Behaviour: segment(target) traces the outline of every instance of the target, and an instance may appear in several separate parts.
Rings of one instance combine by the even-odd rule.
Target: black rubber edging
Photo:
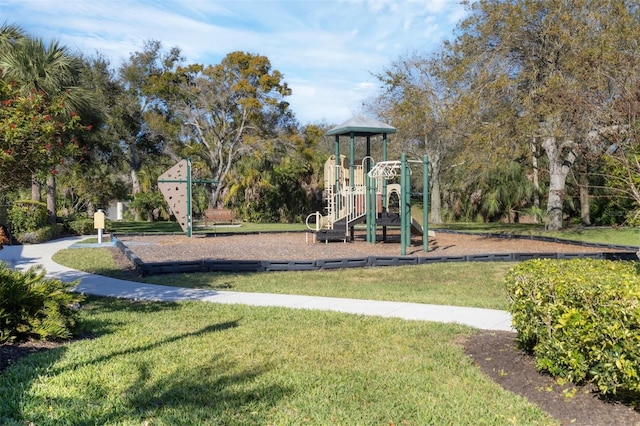
[[[116,246],[133,264],[137,273],[143,276],[172,273],[213,272],[228,272],[235,273],[258,272],[293,271],[308,271],[369,267],[414,265],[451,262],[524,261],[534,259],[565,259],[588,258],[616,260],[639,261],[637,253],[628,251],[614,252],[572,253],[507,253],[428,257],[402,256],[370,256],[362,258],[344,258],[309,260],[304,261],[294,260],[204,260],[192,261],[144,262],[123,243],[116,236],[112,236]],[[637,247],[607,245],[606,248],[617,248],[637,250]],[[493,235],[503,238],[502,234],[472,234],[475,235]],[[596,248],[604,246],[585,243]],[[560,240],[555,242],[564,243],[570,240]],[[462,232],[451,232],[449,233],[470,234]],[[518,238],[518,236],[508,236],[507,238]],[[523,236],[528,240],[532,236]],[[583,245],[580,241],[575,245]]]

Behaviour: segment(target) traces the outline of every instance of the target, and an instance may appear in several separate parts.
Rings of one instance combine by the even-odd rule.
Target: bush
[[[79,235],[90,235],[97,232],[94,228],[94,220],[89,218],[85,218],[83,219],[79,219],[68,222],[68,227],[70,231],[74,234]]]
[[[604,394],[614,394],[618,391],[640,393],[640,279],[637,262],[617,262],[591,259],[581,259],[562,261],[545,259],[523,262],[509,272],[505,279],[514,326],[518,332],[518,341],[522,348],[535,354],[537,368],[576,383],[591,381]]]
[[[27,232],[20,234],[16,235],[16,239],[21,243],[32,244],[36,244],[48,241],[57,238],[62,234],[63,230],[63,226],[60,224],[56,224],[54,225],[47,225],[36,230],[32,232]]]
[[[35,267],[23,272],[9,269],[6,265],[0,263],[0,344],[18,340],[32,338],[44,340],[63,339],[71,337],[76,325],[77,313],[72,307],[84,299],[81,295],[66,291],[69,285],[58,280],[45,278],[43,269]]]
[[[44,203],[28,200],[21,200],[13,203],[13,204],[8,213],[8,220],[11,225],[12,234],[16,235],[29,232],[33,232],[42,227],[46,226],[48,222],[48,214],[46,204]]]

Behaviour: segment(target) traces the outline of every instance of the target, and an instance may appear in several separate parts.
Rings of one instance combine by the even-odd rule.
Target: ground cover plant
[[[502,389],[475,368],[458,343],[474,333],[471,329],[461,326],[377,318],[326,312],[195,303],[144,303],[107,299],[90,299],[81,310],[82,325],[93,337],[28,357],[2,372],[0,387],[0,424],[119,424],[123,425],[156,424],[386,424],[554,424],[552,420],[537,407]]]
[[[45,272],[41,269],[35,267],[23,272],[13,270],[0,261],[0,344],[29,339],[45,340],[56,339],[65,339],[72,336],[76,323],[76,313],[72,306],[79,303],[83,299],[81,295],[66,291],[72,284],[62,282],[58,280],[45,278]]]

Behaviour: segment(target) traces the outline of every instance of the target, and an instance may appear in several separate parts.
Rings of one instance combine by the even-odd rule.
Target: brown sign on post
[[[160,176],[158,180],[158,186],[176,219],[185,233],[190,234],[190,219],[191,213],[189,208],[188,195],[188,189],[190,177],[189,174],[188,160],[185,159],[176,164]]]

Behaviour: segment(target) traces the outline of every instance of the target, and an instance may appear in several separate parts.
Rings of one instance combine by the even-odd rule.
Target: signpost
[[[102,244],[103,240],[103,231],[105,227],[105,215],[104,210],[100,209],[98,211],[94,213],[94,229],[97,229],[98,233],[98,244]]]

